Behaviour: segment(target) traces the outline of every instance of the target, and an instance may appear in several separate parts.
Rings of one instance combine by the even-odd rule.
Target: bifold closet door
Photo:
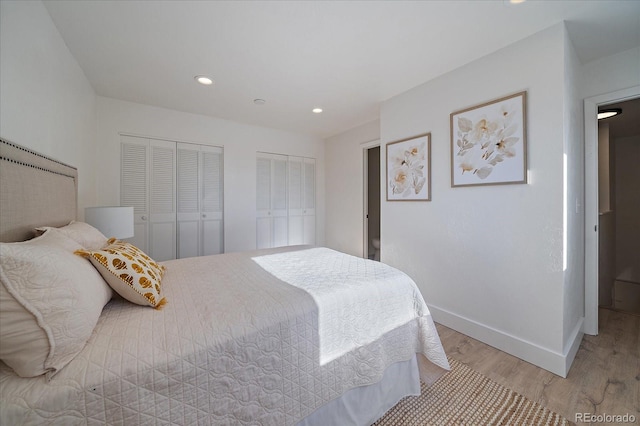
[[[305,158],[303,163],[304,165],[304,176],[303,180],[304,190],[303,227],[303,244],[316,245],[316,166],[315,159],[309,158]]]
[[[150,167],[149,198],[149,255],[158,262],[176,258],[176,143],[169,141],[150,139],[150,156],[149,163]]]
[[[300,157],[288,157],[288,188],[289,202],[288,206],[289,226],[289,245],[310,244],[315,245],[315,160],[313,159]]]
[[[175,142],[129,136],[122,136],[121,161],[121,206],[134,206],[134,237],[127,240],[158,261],[175,259],[176,253],[176,236],[175,167],[176,147]]]
[[[199,256],[200,236],[200,176],[201,172],[199,158],[199,149],[191,145],[179,143],[177,149],[177,257],[181,258]]]
[[[128,240],[158,261],[178,258],[222,253],[224,249],[223,234],[223,148],[130,136],[122,136],[121,187],[121,206],[134,206],[135,223],[134,228],[135,236]]]
[[[258,153],[256,167],[256,245],[257,249],[284,246],[288,245],[287,191],[287,156],[275,154]]]
[[[224,231],[223,214],[224,210],[223,205],[224,196],[223,191],[223,153],[222,148],[202,146],[200,155],[202,167],[202,190],[201,195],[202,199],[201,208],[202,239],[201,250],[201,255],[206,255],[219,254],[224,252]]]
[[[222,148],[191,144],[177,143],[177,254],[179,258],[223,253],[223,155]]]
[[[139,248],[146,253],[150,253],[148,242],[149,186],[149,139],[126,136],[122,136],[121,155],[121,197],[120,206],[134,207],[134,237],[126,240]]]
[[[301,157],[288,157],[288,188],[289,202],[288,207],[289,223],[289,245],[295,245],[304,244],[304,219],[303,215],[304,207],[304,159]]]

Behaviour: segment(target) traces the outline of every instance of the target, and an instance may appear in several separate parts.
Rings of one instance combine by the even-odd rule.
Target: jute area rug
[[[373,425],[380,426],[469,425],[475,426],[494,425],[574,425],[565,418],[513,391],[504,387],[450,357],[451,371],[443,376],[429,388],[422,384],[421,395],[403,399]]]

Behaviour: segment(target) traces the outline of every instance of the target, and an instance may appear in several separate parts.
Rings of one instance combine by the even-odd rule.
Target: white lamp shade
[[[106,207],[89,207],[85,208],[85,222],[97,229],[108,238],[114,237],[119,239],[130,238],[134,236],[134,207],[129,207],[110,206]]]

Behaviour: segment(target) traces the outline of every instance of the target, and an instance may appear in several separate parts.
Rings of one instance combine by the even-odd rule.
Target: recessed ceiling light
[[[599,111],[597,115],[598,120],[609,118],[617,115],[622,113],[622,109],[618,108],[611,108],[607,109],[604,109]]]
[[[257,98],[257,99],[252,100],[254,101],[252,102],[257,105],[264,105],[266,102],[266,100]]]
[[[198,75],[193,78],[197,81],[197,82],[203,85],[211,85],[213,84],[213,80],[211,78],[204,75]]]
[[[314,113],[318,114],[323,112],[323,109],[321,108],[315,108],[311,111]]]
[[[518,4],[523,3],[527,0],[509,0],[509,3],[514,4]]]

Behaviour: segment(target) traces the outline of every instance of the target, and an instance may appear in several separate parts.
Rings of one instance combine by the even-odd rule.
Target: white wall
[[[564,273],[562,354],[565,358],[565,372],[569,369],[581,342],[583,333],[585,291],[584,284],[584,235],[585,231],[584,214],[584,126],[583,104],[580,93],[580,77],[582,70],[581,65],[564,25],[563,26],[564,74],[563,107],[563,124],[564,156],[566,160],[564,166],[565,193],[563,197],[563,231],[563,267]]]
[[[581,65],[562,24],[549,29],[407,92],[384,103],[381,114],[382,166],[384,171],[384,143],[427,131],[432,131],[432,189],[434,200],[429,203],[382,203],[382,260],[408,272],[418,283],[437,320],[560,374],[566,373],[581,339],[581,326],[584,314],[584,161],[582,100],[587,97],[640,85],[640,47]],[[529,184],[499,187],[450,188],[449,112],[524,89],[528,91]],[[360,256],[362,235],[361,168],[353,167],[360,162],[361,143],[377,137],[368,135],[364,126],[327,139],[327,186],[345,188],[327,194],[327,245]]]
[[[325,149],[326,163],[331,168],[326,173],[327,200],[326,205],[326,245],[331,248],[360,257],[364,256],[364,180],[363,176],[364,158],[364,148],[368,143],[379,139],[380,122],[376,120],[327,139]],[[385,155],[381,149],[381,158]]]
[[[95,174],[93,170],[96,123],[95,94],[86,77],[59,34],[43,4],[35,1],[1,1],[0,6],[0,136],[78,168],[79,178],[79,216],[83,217],[83,207],[95,203]]]
[[[582,67],[580,84],[581,98],[587,98],[612,92],[640,85],[640,45],[638,47],[586,63]]]
[[[170,140],[220,146],[224,147],[224,190],[225,252],[256,249],[256,152],[260,151],[316,158],[317,205],[316,230],[318,245],[324,244],[324,212],[325,208],[324,171],[324,142],[320,138],[234,122],[226,120],[106,98],[97,97],[98,120],[97,131],[97,158],[96,169],[100,177],[97,183],[98,205],[118,204],[120,193],[120,133],[130,134]]]
[[[384,103],[381,110],[381,141],[385,143],[428,131],[432,133],[432,201],[423,203],[382,202],[382,260],[406,272],[415,279],[438,321],[560,374],[564,368],[563,313],[563,232],[564,82],[564,26],[557,25],[411,90]],[[528,184],[451,188],[450,167],[449,113],[523,90],[527,90]]]

